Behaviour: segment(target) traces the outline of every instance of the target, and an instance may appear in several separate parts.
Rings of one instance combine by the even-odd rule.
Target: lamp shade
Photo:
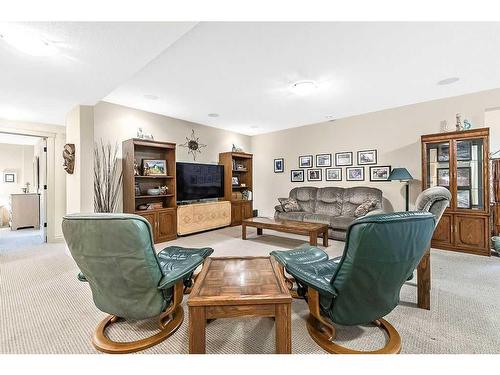
[[[393,169],[392,169],[391,173],[388,178],[388,180],[395,180],[406,181],[414,179],[406,168],[395,168]]]

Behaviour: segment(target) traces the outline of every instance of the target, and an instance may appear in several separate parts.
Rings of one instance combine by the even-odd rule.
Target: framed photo
[[[449,144],[447,143],[442,143],[444,144],[439,144],[437,147],[437,161],[440,162],[447,162],[450,160],[449,149]]]
[[[357,154],[357,164],[360,165],[368,165],[377,164],[377,150],[366,150],[362,151],[358,151]]]
[[[313,156],[311,155],[305,155],[303,156],[299,156],[299,168],[312,168],[313,166]]]
[[[341,181],[342,179],[342,169],[340,168],[328,168],[325,170],[326,176],[326,181]]]
[[[308,172],[307,179],[309,181],[321,181],[322,179],[322,170],[320,169],[310,169],[306,171]]]
[[[364,167],[352,167],[350,168],[346,168],[346,176],[347,174],[346,180],[349,181],[363,181],[365,180],[364,173]]]
[[[372,166],[369,168],[370,176],[370,181],[387,181],[388,178],[391,172],[391,166]]]
[[[332,161],[331,154],[320,154],[316,155],[316,168],[325,167],[331,167],[332,165]]]
[[[457,190],[457,208],[471,208],[471,190],[467,189],[463,189],[465,190]]]
[[[458,167],[457,170],[457,187],[462,188],[470,188],[471,186],[471,167]]]
[[[167,171],[166,160],[149,160],[145,159],[141,162],[143,162],[143,175],[146,176],[167,176]]]
[[[450,177],[449,168],[437,168],[437,184],[438,186],[449,187],[450,183]]]
[[[304,182],[304,170],[298,169],[300,170],[291,170],[291,182]]]
[[[278,159],[274,159],[274,173],[283,173],[284,171],[284,159],[282,158]]]
[[[234,176],[233,178],[232,176],[232,186],[239,186],[240,184],[239,178],[238,176]]]
[[[16,181],[16,173],[14,172],[4,172],[4,182],[7,183],[15,183]]]
[[[462,161],[470,161],[472,158],[472,142],[470,141],[465,141],[461,140],[463,141],[457,141],[456,145],[457,147],[457,160]]]
[[[338,166],[352,166],[353,164],[353,153],[351,152],[344,152],[340,153],[335,153],[335,165]]]

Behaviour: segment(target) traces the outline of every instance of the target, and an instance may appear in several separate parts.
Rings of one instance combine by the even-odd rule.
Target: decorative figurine
[[[139,167],[139,166],[136,160],[134,158],[134,176],[140,176]]]
[[[456,115],[456,131],[460,131],[463,130],[462,122],[461,119],[461,115],[462,114],[458,113]]]
[[[468,119],[464,119],[463,126],[463,130],[467,130],[471,129],[472,125]]]
[[[243,148],[242,148],[238,146],[233,143],[232,146],[232,152],[243,152]]]

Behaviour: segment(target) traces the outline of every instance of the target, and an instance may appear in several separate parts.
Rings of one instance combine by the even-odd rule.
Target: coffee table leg
[[[206,351],[206,316],[204,307],[192,306],[194,307],[189,307],[189,354],[204,354]]]
[[[246,240],[246,225],[244,224],[242,224],[242,240]]]
[[[257,228],[257,235],[262,235],[263,233],[263,229],[261,228]]]
[[[323,234],[323,245],[324,247],[328,247],[328,228]]]
[[[310,232],[310,236],[309,234],[310,240],[310,245],[313,246],[317,246],[317,241],[318,233],[316,232]]]
[[[290,302],[285,304],[276,304],[275,310],[276,348],[276,354],[291,354],[291,306]]]

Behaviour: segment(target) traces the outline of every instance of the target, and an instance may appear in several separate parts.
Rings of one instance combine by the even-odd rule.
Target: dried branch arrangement
[[[118,147],[116,143],[113,148],[109,142],[105,144],[101,139],[99,143],[96,142],[94,146],[94,211],[99,213],[106,212],[110,213],[115,212],[120,192],[122,180],[122,171],[120,167],[120,160],[117,156],[118,152]]]

